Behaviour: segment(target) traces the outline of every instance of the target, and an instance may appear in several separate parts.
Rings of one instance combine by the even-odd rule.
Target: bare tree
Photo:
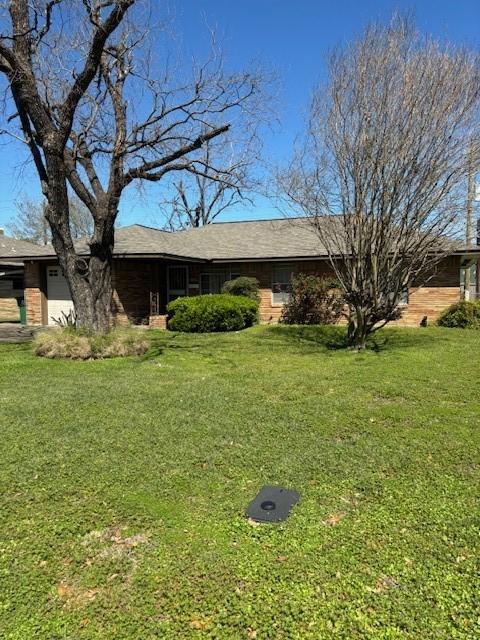
[[[258,142],[253,136],[239,149],[234,145],[227,144],[222,140],[219,145],[212,141],[205,144],[202,153],[202,161],[206,167],[219,167],[216,171],[211,170],[207,173],[192,173],[171,182],[171,196],[163,201],[160,205],[166,219],[165,227],[172,230],[200,227],[211,223],[219,216],[228,210],[251,201],[251,194],[258,186],[252,175],[252,167],[258,160]]]
[[[6,79],[13,109],[8,121],[19,125],[18,136],[27,144],[35,164],[48,205],[46,215],[52,232],[52,242],[70,287],[78,325],[106,331],[110,324],[112,254],[114,245],[114,226],[121,197],[125,189],[136,181],[158,182],[171,172],[181,171],[208,175],[216,170],[206,165],[199,152],[208,141],[224,134],[245,115],[247,119],[256,112],[255,100],[262,80],[254,73],[225,74],[221,56],[214,52],[204,64],[193,64],[187,75],[179,68],[160,67],[153,53],[162,43],[151,43],[150,14],[145,14],[143,4],[133,0],[13,0],[5,3],[9,14],[3,16],[3,29],[0,38],[0,71]],[[69,223],[68,184],[89,210],[94,222],[88,270],[76,254]],[[127,13],[137,9],[129,20]]]
[[[24,198],[16,203],[17,212],[15,217],[7,226],[7,230],[13,237],[41,245],[48,245],[51,241],[50,231],[48,222],[45,216],[46,206],[46,202],[39,202],[29,198]]]
[[[478,160],[474,155],[476,145],[472,144],[470,146],[467,162],[467,187],[465,207],[466,211],[465,238],[466,245],[469,246],[473,244],[473,230],[474,220],[473,220],[475,196],[475,176],[477,172]],[[463,284],[464,288],[464,299],[469,301],[471,293],[471,284],[472,273],[471,266],[469,265],[464,268],[464,280]]]
[[[14,237],[32,242],[41,245],[46,245],[51,244],[51,234],[49,225],[46,217],[47,201],[40,202],[29,198],[24,198],[16,203],[17,214],[9,224],[7,228]],[[93,220],[89,211],[78,198],[74,197],[69,199],[69,219],[71,235],[74,240],[91,236],[93,232]]]
[[[396,16],[388,26],[375,25],[368,27],[360,39],[329,57],[329,84],[314,93],[306,142],[280,180],[286,198],[308,216],[328,254],[333,269],[345,292],[348,305],[348,336],[351,345],[363,349],[369,334],[399,316],[399,304],[404,291],[413,285],[420,286],[432,277],[451,243],[447,239],[454,230],[462,208],[468,144],[477,125],[480,78],[478,57],[468,51],[447,46],[419,35],[409,20]]]

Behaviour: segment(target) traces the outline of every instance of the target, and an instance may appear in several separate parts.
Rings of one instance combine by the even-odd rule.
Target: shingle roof
[[[136,224],[125,227],[120,227],[115,230],[115,240],[114,255],[122,256],[125,255],[168,255],[186,257],[198,257],[192,256],[176,240],[176,233],[161,230]],[[77,253],[81,254],[88,254],[89,250],[87,241],[86,239],[76,244]]]
[[[36,245],[27,241],[19,240],[6,236],[2,233],[0,236],[0,261],[6,261],[13,262],[17,259],[21,262],[23,257],[32,255],[35,256],[46,256],[51,254],[53,250],[52,247],[42,246]]]
[[[273,220],[221,223],[217,223],[177,232],[168,232],[139,225],[133,225],[117,229],[115,239],[115,255],[148,255],[157,254],[204,260],[219,260],[302,257],[317,257],[326,253],[322,247],[317,236],[306,219],[279,219]],[[87,243],[77,246],[82,253],[88,253]]]
[[[204,227],[175,232],[169,232],[137,224],[116,229],[114,255],[118,257],[124,256],[165,257],[189,260],[206,261],[232,261],[272,259],[315,258],[326,257],[327,253],[309,219],[305,218],[259,220],[210,224]],[[27,246],[22,256],[17,248],[19,257],[27,259],[31,258],[56,257],[52,247],[41,247],[20,241],[13,241]],[[84,240],[75,245],[79,254],[88,255],[88,242]],[[335,224],[336,220],[325,217],[325,224]],[[460,251],[461,247],[452,247],[453,252]],[[477,246],[466,251],[478,250]]]
[[[151,256],[155,255],[202,260],[243,260],[267,258],[318,257],[326,254],[308,220],[299,218],[210,224],[204,227],[175,232],[169,232],[136,224],[116,229],[114,255],[119,256]],[[55,256],[53,249],[29,245],[21,257],[27,258]],[[77,244],[78,254],[88,254],[88,245],[85,239]]]
[[[212,224],[201,228],[182,231],[174,235],[179,244],[188,248],[189,253],[209,259],[219,260],[275,258],[312,257],[325,256],[326,252],[308,219],[297,218]]]

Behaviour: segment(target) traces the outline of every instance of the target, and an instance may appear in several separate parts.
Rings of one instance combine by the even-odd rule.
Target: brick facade
[[[152,282],[152,263],[146,261],[124,260],[115,260],[113,267],[112,282],[114,291],[112,302],[112,311],[117,324],[123,325],[130,324],[148,324],[150,312],[150,294]]]
[[[409,290],[409,303],[405,308],[401,319],[395,323],[402,326],[418,326],[426,315],[429,322],[434,322],[444,309],[460,299],[459,275],[460,271],[460,257],[453,256],[446,259],[442,264],[438,266],[436,275],[429,281],[428,286],[419,288],[414,287]],[[215,271],[234,272],[244,275],[257,278],[260,284],[260,302],[259,309],[260,323],[276,323],[280,320],[283,305],[273,303],[272,296],[272,285],[275,266],[275,262],[251,262],[249,263],[234,263],[218,265],[195,265],[190,267],[190,272],[193,272],[195,284],[199,282],[202,268],[210,273]],[[295,262],[276,263],[290,266],[292,274],[300,272],[328,277],[334,275],[327,261],[299,261]],[[193,295],[199,292],[197,288],[189,291],[189,295]]]
[[[167,328],[167,315],[152,315],[149,319],[149,324],[150,328],[166,330]]]
[[[158,261],[118,259],[114,261],[113,278],[114,292],[112,302],[112,309],[116,324],[148,324],[153,327],[166,328],[167,282],[167,263]],[[229,272],[258,278],[260,285],[260,322],[265,323],[276,323],[281,318],[282,304],[274,304],[272,300],[272,286],[275,264],[288,266],[292,273],[302,272],[327,276],[332,274],[327,261],[285,261],[285,263],[259,262],[220,264],[188,264],[188,296],[201,293],[201,272]],[[459,273],[460,269],[460,257],[452,256],[444,261],[426,287],[409,289],[409,302],[401,319],[396,324],[407,326],[418,326],[426,315],[430,324],[435,321],[442,310],[460,299]],[[41,263],[25,263],[25,291],[28,325],[47,324],[47,308],[45,266]]]
[[[45,268],[42,263],[27,262],[24,269],[25,297],[27,324],[32,326],[48,324],[47,311],[46,284]]]
[[[392,324],[400,326],[418,326],[426,316],[428,323],[435,322],[443,310],[461,299],[460,281],[460,257],[450,256],[439,265],[435,274],[424,287],[412,287],[409,291],[409,300],[401,319]]]
[[[19,310],[17,300],[14,298],[6,298],[0,297],[0,321],[4,321],[17,320],[19,317]]]

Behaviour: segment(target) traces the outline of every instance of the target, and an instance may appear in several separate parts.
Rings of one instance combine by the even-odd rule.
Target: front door
[[[188,286],[188,266],[168,266],[168,288],[167,303],[179,297],[186,296],[188,292],[187,290]]]

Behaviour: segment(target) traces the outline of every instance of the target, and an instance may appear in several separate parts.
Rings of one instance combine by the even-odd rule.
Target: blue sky
[[[294,136],[301,132],[312,87],[325,75],[324,57],[332,47],[357,35],[366,23],[378,19],[388,19],[395,10],[414,12],[421,31],[478,48],[480,37],[480,2],[476,0],[439,0],[403,1],[395,0],[228,0],[170,0],[169,4],[184,51],[199,53],[206,52],[208,45],[205,23],[216,29],[222,39],[225,56],[231,68],[243,68],[253,59],[259,59],[277,71],[282,82],[279,100],[279,125],[272,131],[266,131],[264,143],[267,156],[277,161],[289,156]],[[25,157],[20,147],[14,143],[6,145],[2,139],[0,146],[0,226],[6,225],[15,212],[15,201],[25,194],[39,198],[38,180],[30,167],[19,169]],[[127,224],[133,222],[152,224],[159,220],[157,204],[160,197],[156,187],[148,190],[142,198],[133,190],[125,192],[121,206],[119,224]],[[259,199],[254,207],[236,210],[224,215],[223,219],[262,218],[278,215],[270,203]],[[161,0],[155,0],[163,7],[165,3]]]

